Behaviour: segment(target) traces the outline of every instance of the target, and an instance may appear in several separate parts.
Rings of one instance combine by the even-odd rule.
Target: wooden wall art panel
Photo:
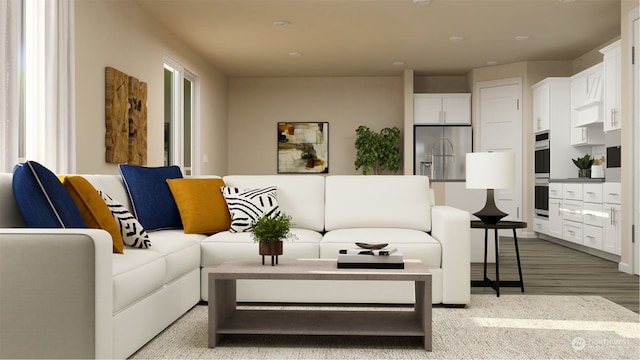
[[[128,159],[129,164],[144,165],[147,161],[147,138],[146,134],[147,122],[147,108],[146,104],[147,98],[147,84],[134,77],[129,77],[129,94],[128,98],[129,104],[129,136]]]
[[[105,125],[106,129],[105,138],[105,160],[109,163],[125,163],[141,165],[145,165],[147,161],[147,84],[112,67],[105,67]]]

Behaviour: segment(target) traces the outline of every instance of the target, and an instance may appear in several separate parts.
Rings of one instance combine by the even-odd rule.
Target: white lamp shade
[[[511,152],[475,152],[466,154],[466,188],[473,189],[504,189],[513,188],[515,184],[515,153]]]

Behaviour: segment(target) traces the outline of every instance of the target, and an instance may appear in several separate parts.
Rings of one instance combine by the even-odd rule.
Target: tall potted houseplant
[[[278,214],[280,215],[272,216],[265,215],[252,222],[250,231],[254,241],[259,243],[259,253],[262,257],[262,264],[265,264],[264,256],[271,256],[271,264],[272,266],[278,263],[278,256],[283,254],[283,245],[282,241],[285,239],[294,239],[297,237],[289,231],[292,224],[292,217],[283,213]]]
[[[388,128],[384,128],[378,133],[361,124],[356,130],[356,139],[355,143],[356,153],[356,159],[354,164],[356,170],[362,168],[363,175],[367,175],[370,171],[374,174],[380,174],[386,170],[397,173],[400,168],[400,130],[396,127]]]

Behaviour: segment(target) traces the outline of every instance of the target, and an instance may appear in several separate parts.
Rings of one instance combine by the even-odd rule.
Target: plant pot
[[[270,241],[264,242],[260,241],[259,244],[259,253],[262,257],[262,264],[265,265],[265,256],[271,256],[271,266],[278,264],[278,256],[283,254],[283,241],[274,241],[276,242]]]
[[[591,176],[591,169],[579,169],[578,172],[578,177],[581,178],[590,178]]]

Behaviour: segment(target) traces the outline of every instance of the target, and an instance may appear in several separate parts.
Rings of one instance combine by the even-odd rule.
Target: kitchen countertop
[[[565,183],[604,183],[606,179],[602,178],[566,178],[562,179],[550,179],[549,182],[552,183],[560,183],[558,182]]]

